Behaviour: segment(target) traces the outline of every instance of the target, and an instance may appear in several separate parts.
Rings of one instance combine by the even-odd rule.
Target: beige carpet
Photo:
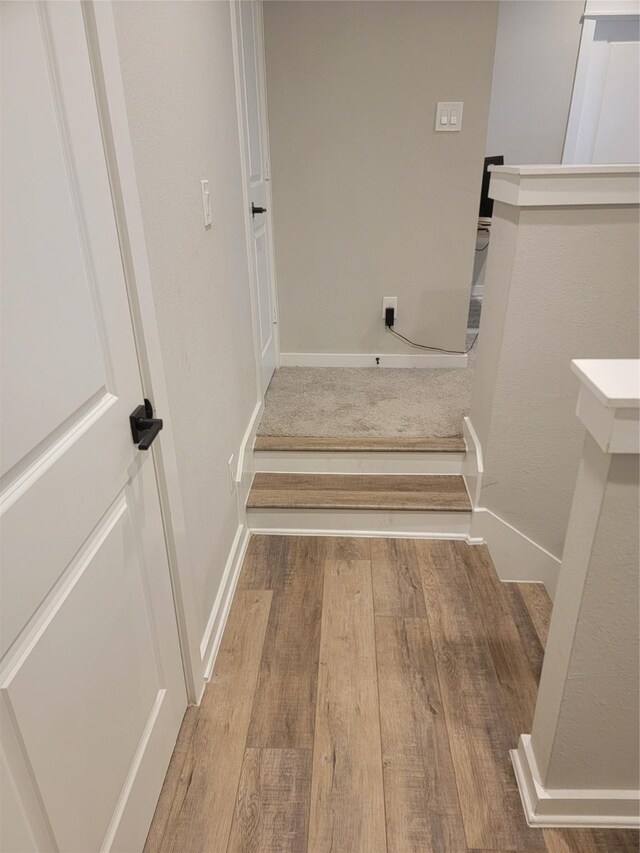
[[[284,367],[276,370],[265,398],[265,412],[257,434],[330,437],[379,436],[445,437],[462,435],[463,418],[469,410],[472,369],[472,361],[470,367],[453,369],[333,368]]]

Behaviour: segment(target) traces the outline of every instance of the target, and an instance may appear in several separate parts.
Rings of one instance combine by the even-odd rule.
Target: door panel
[[[608,59],[594,144],[592,163],[628,163],[637,162],[640,157],[640,87],[638,81],[638,70],[640,66],[640,40],[625,42],[613,42],[608,45]]]
[[[64,849],[100,850],[133,756],[158,698],[161,702],[164,692],[158,681],[159,662],[148,625],[144,577],[135,546],[129,500],[123,494],[90,538],[73,565],[65,589],[40,620],[29,648],[2,686],[19,727],[55,837]],[[78,810],[72,823],[69,819],[69,804],[83,802],[87,779],[92,779],[91,810]],[[122,700],[124,696],[135,698],[123,713]],[[73,655],[60,655],[60,650],[75,650]]]
[[[236,15],[239,55],[239,68],[243,121],[244,150],[249,192],[248,206],[267,208],[270,203],[266,177],[267,149],[264,117],[262,113],[263,94],[261,9],[260,4],[251,0],[242,0],[236,4]],[[263,393],[267,388],[276,366],[276,344],[274,330],[274,306],[270,251],[271,245],[270,214],[258,213],[252,218],[251,248],[254,264],[261,365],[261,381]]]
[[[255,12],[254,4],[249,0],[243,0],[240,4],[241,28],[243,52],[244,88],[244,95],[246,111],[245,119],[247,135],[248,171],[251,184],[262,183],[264,166],[260,107],[258,66],[256,37],[254,16]]]
[[[634,163],[638,161],[640,146],[640,87],[638,77],[638,65],[640,58],[640,15],[608,15],[604,9],[603,14],[595,18],[585,17],[569,114],[563,159],[563,163]]]
[[[2,536],[0,542],[0,559],[3,595],[1,599],[2,635],[1,652],[6,651],[39,605],[62,578],[79,546],[89,535],[97,520],[116,494],[122,491],[127,480],[127,466],[133,464],[130,435],[123,435],[123,441],[114,444],[111,439],[114,432],[120,432],[128,414],[117,404],[117,398],[109,395],[85,415],[72,423],[71,428],[25,471],[21,478],[4,491],[0,505],[2,516]],[[93,456],[93,464],[87,467],[86,459]],[[32,530],[38,535],[24,536],[27,530]]]
[[[0,697],[4,723],[2,734],[2,825],[0,849],[137,850],[142,848],[186,703],[186,697],[152,452],[139,452],[132,442],[128,415],[142,402],[143,394],[80,2],[1,5],[2,73],[2,428],[0,493],[2,617]]]

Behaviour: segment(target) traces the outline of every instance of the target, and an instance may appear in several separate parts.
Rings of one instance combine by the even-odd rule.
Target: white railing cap
[[[571,361],[571,369],[582,382],[577,407],[577,415],[602,449],[608,453],[640,453],[640,359],[579,359]]]
[[[517,207],[553,207],[638,205],[640,201],[640,164],[587,164],[583,165],[529,165],[491,166],[489,195],[496,201]]]

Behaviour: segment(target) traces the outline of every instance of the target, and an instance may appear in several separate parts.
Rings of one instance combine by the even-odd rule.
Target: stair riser
[[[349,509],[331,510],[282,509],[248,509],[247,522],[250,530],[255,533],[290,533],[294,534],[313,533],[373,536],[387,536],[391,535],[440,538],[469,538],[471,512],[358,510]]]
[[[349,452],[260,451],[253,454],[254,472],[275,473],[411,474],[461,474],[465,454],[452,452],[401,452]]]

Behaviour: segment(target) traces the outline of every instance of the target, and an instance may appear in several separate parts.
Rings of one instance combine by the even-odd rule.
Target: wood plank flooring
[[[526,826],[508,754],[522,732],[529,731],[551,606],[543,586],[499,582],[486,549],[459,541],[254,536],[251,540],[212,677],[199,710],[188,710],[147,841],[145,853],[239,853],[243,851],[362,853],[501,851],[545,851],[549,853],[627,853],[638,848],[638,835],[630,831],[535,829]]]
[[[415,510],[457,512],[470,512],[471,506],[462,476],[456,475],[420,475],[310,474],[256,473],[248,499],[247,509],[269,508],[280,509],[350,509],[373,510]]]
[[[334,437],[288,436],[268,436],[258,435],[255,440],[253,451],[286,451],[377,452],[391,451],[396,452],[454,452],[463,453],[467,450],[463,437],[404,437],[400,436],[380,437],[367,437],[361,436],[340,438]]]

